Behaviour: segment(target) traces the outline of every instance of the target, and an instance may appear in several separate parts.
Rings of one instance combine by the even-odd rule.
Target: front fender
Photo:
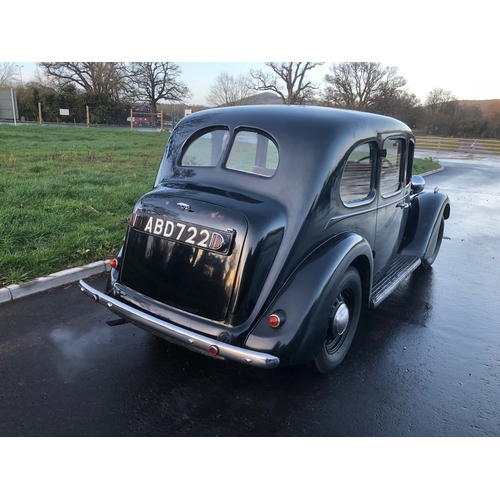
[[[246,339],[245,346],[250,349],[255,349],[272,354],[280,358],[280,365],[300,364],[315,359],[324,343],[331,307],[337,294],[339,284],[349,266],[354,264],[360,272],[363,281],[367,282],[366,288],[369,289],[371,283],[372,257],[372,250],[368,242],[358,234],[344,233],[331,239],[308,256],[294,272],[277,295],[275,299]],[[271,328],[267,322],[268,316],[277,310],[284,311],[286,319],[283,325],[276,329]]]
[[[407,256],[414,256],[420,258],[424,258],[427,252],[427,249],[433,247],[430,244],[437,235],[442,218],[448,219],[450,215],[450,202],[447,195],[439,192],[424,192],[412,200],[402,243],[398,253]]]

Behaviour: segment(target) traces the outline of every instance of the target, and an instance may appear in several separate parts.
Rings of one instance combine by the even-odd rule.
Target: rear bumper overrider
[[[276,356],[246,349],[228,344],[186,329],[155,317],[119,301],[97,290],[80,280],[79,284],[81,291],[97,302],[106,307],[116,315],[132,323],[161,337],[190,349],[198,350],[210,355],[267,369],[277,367],[281,361]]]

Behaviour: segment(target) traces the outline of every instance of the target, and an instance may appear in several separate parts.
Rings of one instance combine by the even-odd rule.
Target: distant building
[[[132,108],[134,123],[135,126],[152,127],[152,111],[150,107],[146,105],[136,105]]]

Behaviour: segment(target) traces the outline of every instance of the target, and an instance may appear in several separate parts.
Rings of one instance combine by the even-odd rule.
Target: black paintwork
[[[374,277],[381,275],[397,252],[423,258],[436,235],[440,219],[449,217],[449,200],[445,195],[433,193],[412,194],[410,180],[415,138],[408,127],[395,119],[378,115],[326,108],[285,106],[245,106],[204,111],[185,117],[173,131],[160,166],[155,188],[140,199],[135,208],[136,220],[129,229],[120,257],[120,271],[112,270],[108,285],[109,294],[146,312],[216,339],[222,333],[232,344],[275,355],[283,366],[312,360],[321,349],[332,302],[337,293],[338,284],[349,265],[357,267],[363,282],[364,300],[368,303]],[[241,129],[258,131],[273,141],[279,150],[279,166],[270,178],[224,168],[229,146],[216,167],[180,166],[180,157],[193,136],[197,136],[215,127],[225,127],[231,138]],[[372,196],[359,206],[345,206],[338,193],[344,165],[353,148],[368,140],[377,145]],[[144,220],[151,216],[232,233],[231,247],[223,254],[166,239],[144,231]],[[383,198],[378,187],[384,140],[389,137],[402,138],[406,146],[402,157],[405,167],[403,189],[390,198]],[[287,321],[275,331],[267,323],[268,315],[278,309],[285,311]],[[405,208],[396,208],[401,201],[409,205]]]

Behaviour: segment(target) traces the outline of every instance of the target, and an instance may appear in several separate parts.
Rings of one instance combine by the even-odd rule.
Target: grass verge
[[[138,198],[152,187],[159,162],[168,138],[167,134],[91,128],[20,126],[0,125],[0,287],[20,283],[55,272],[115,256],[121,245],[126,229],[127,219]],[[440,167],[432,159],[415,159],[415,174]]]
[[[127,218],[138,198],[152,187],[158,164],[168,138],[167,134],[115,130],[60,127],[21,126],[16,127],[0,125],[0,286],[19,283],[65,269],[112,257],[117,253],[124,236]]]
[[[420,175],[427,172],[441,168],[441,166],[437,159],[431,157],[427,157],[422,159],[420,158],[414,158],[413,167],[413,174]]]

